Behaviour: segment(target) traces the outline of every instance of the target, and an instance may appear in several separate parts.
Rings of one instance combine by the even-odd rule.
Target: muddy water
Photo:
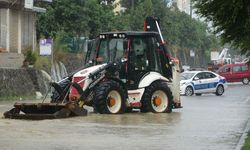
[[[230,87],[224,96],[220,97],[212,95],[207,95],[188,97],[182,97],[184,109],[179,109],[170,114],[159,114],[134,112],[121,115],[103,115],[92,113],[92,109],[87,108],[91,111],[87,117],[77,117],[65,119],[34,121],[0,119],[0,149],[7,150],[11,149],[15,150],[19,149],[34,150],[34,149],[41,150],[47,149],[64,150],[90,150],[111,150],[109,149],[119,150],[185,150],[234,150],[244,129],[250,113],[250,103],[248,99],[250,95],[249,91],[250,86],[235,85]],[[11,109],[12,102],[0,102],[0,111],[1,115],[5,110]]]

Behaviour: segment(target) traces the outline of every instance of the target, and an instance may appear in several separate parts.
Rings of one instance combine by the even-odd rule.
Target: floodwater
[[[132,113],[128,113],[119,115],[105,115],[93,113],[91,107],[88,116],[63,119],[32,121],[22,120],[0,119],[0,149],[5,150],[40,150],[49,149],[58,150],[111,150],[179,150],[234,150],[244,130],[250,114],[250,85],[244,86],[240,84],[232,84],[223,96],[219,97],[211,94],[199,96],[186,97],[182,96],[183,109],[176,109],[170,114],[164,113],[160,114],[146,113],[141,113],[136,110]],[[10,109],[14,102],[0,102],[0,113]]]

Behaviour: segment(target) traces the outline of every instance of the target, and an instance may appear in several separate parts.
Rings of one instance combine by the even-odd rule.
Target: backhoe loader
[[[87,111],[83,108],[86,105],[93,107],[95,112],[102,114],[117,114],[131,111],[135,108],[142,112],[165,113],[163,112],[171,113],[173,108],[181,108],[179,81],[179,67],[178,60],[171,57],[165,45],[159,26],[159,20],[152,17],[147,17],[144,24],[144,31],[107,32],[99,35],[94,41],[94,48],[89,49],[86,55],[86,64],[84,67],[57,83],[50,83],[54,89],[50,103],[16,103],[14,108],[3,115],[7,118],[34,119],[57,118],[61,118],[78,115],[86,115]]]

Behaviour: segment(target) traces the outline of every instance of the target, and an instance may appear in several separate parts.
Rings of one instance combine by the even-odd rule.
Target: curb
[[[250,120],[248,117],[248,120],[244,130],[241,136],[239,141],[238,142],[237,146],[236,146],[235,150],[241,150],[245,143],[245,141],[247,137],[248,132],[250,129]]]

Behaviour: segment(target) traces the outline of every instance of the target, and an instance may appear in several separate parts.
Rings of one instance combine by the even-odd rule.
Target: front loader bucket
[[[86,116],[87,114],[87,110],[83,108],[78,107],[76,104],[72,103],[61,104],[53,103],[20,103],[16,102],[14,105],[14,108],[4,113],[4,117],[6,118],[17,119],[39,120],[46,119],[51,119],[64,118],[72,116]]]

